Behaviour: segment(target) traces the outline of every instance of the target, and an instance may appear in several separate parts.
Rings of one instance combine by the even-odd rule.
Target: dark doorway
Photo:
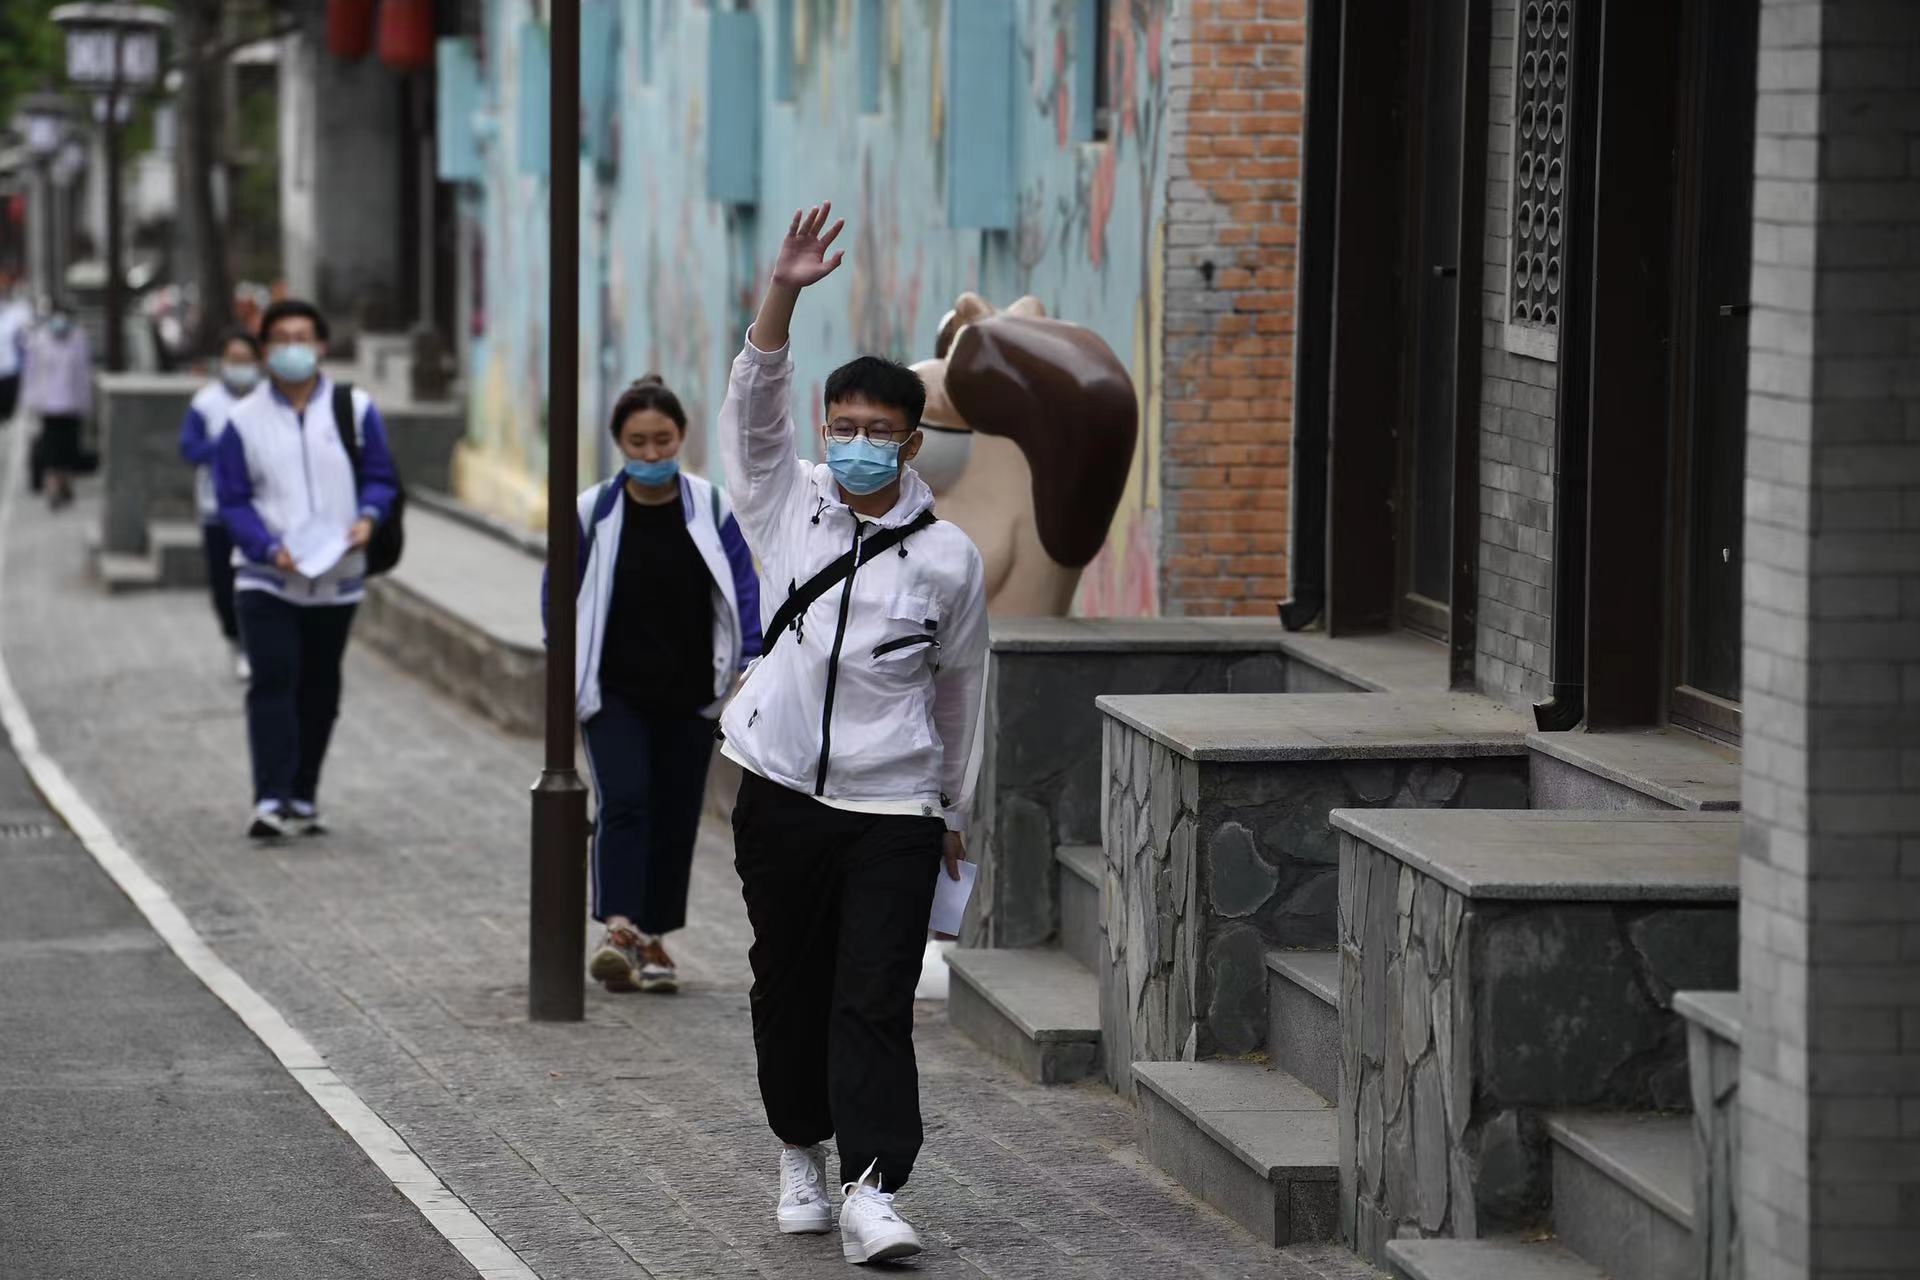
[[[1679,258],[1683,283],[1675,384],[1674,581],[1671,720],[1724,736],[1737,735],[1741,672],[1741,596],[1753,166],[1753,140],[1758,14],[1757,0],[1690,0],[1688,55],[1692,96],[1691,163],[1683,163]]]
[[[1400,460],[1400,620],[1405,625],[1442,638],[1448,634],[1452,581],[1454,458],[1457,396],[1456,368],[1460,310],[1460,247],[1465,99],[1463,92],[1468,0],[1435,0],[1419,9],[1421,53],[1417,60],[1418,130],[1412,142],[1417,218],[1409,230],[1408,310],[1410,364],[1406,422]]]

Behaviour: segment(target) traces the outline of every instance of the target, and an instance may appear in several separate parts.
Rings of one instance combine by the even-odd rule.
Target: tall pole
[[[545,769],[533,790],[529,976],[529,1018],[538,1021],[576,1021],[584,1015],[586,791],[575,766],[575,596],[577,532],[574,504],[578,454],[579,182],[580,132],[579,106],[580,0],[555,0],[551,6],[549,274],[548,553],[549,606],[546,681]]]
[[[114,37],[113,73],[106,99],[105,141],[107,218],[105,256],[107,276],[105,298],[105,368],[111,373],[125,370],[125,277],[122,248],[121,135],[120,114],[124,28],[117,28]]]

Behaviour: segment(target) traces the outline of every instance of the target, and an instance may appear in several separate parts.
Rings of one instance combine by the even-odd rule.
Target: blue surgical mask
[[[267,364],[274,376],[286,382],[297,384],[304,383],[313,377],[318,367],[318,356],[314,347],[304,343],[285,343],[271,348],[268,353]]]
[[[675,480],[679,473],[679,464],[676,456],[653,462],[631,459],[625,463],[624,470],[628,477],[643,486],[656,487],[663,486]]]
[[[256,386],[260,379],[260,371],[258,366],[252,363],[228,363],[221,364],[220,379],[229,392],[237,396],[244,396]]]
[[[48,323],[50,330],[55,337],[64,339],[71,331],[73,324],[71,316],[61,313],[56,313],[49,319]]]
[[[847,442],[828,440],[826,447],[827,465],[841,487],[851,494],[862,496],[878,492],[896,480],[900,473],[900,444],[878,444],[862,436]]]

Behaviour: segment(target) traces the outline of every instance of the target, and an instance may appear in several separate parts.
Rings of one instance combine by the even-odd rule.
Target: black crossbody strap
[[[790,592],[765,630],[763,656],[771,651],[785,633],[793,628],[809,607],[832,587],[850,577],[855,567],[855,553],[850,549],[831,562],[806,582]],[[860,563],[864,563],[884,551],[897,545],[909,536],[933,524],[937,517],[928,509],[907,524],[883,529],[861,543],[859,555]]]

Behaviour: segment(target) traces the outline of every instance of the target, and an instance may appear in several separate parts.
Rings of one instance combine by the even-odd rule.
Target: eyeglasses
[[[863,436],[871,442],[882,444],[900,444],[910,438],[916,428],[899,426],[887,419],[874,419],[864,423],[845,418],[839,418],[825,425],[824,429],[829,439],[839,443],[849,443]]]

